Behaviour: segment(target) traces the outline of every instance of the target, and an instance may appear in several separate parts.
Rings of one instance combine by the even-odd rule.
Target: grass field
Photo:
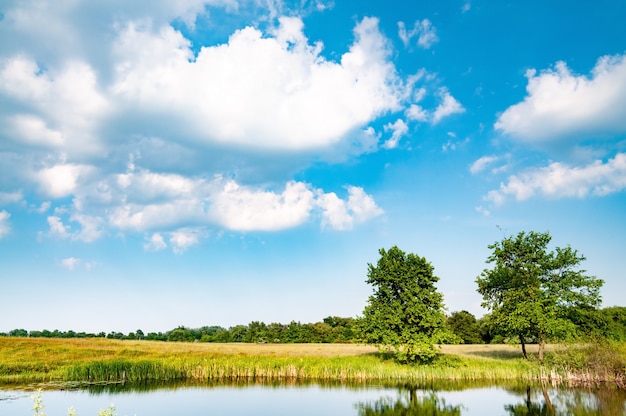
[[[243,380],[327,380],[411,382],[421,382],[431,380],[488,380],[495,381],[502,380],[563,382],[580,380],[617,382],[620,374],[584,374],[566,366],[542,366],[535,360],[523,360],[519,347],[504,345],[442,345],[440,356],[430,365],[401,365],[378,354],[376,347],[351,344],[245,344],[183,343],[140,341],[125,341],[96,338],[83,339],[11,338],[0,338],[0,384],[20,384],[50,382],[154,381],[178,380],[201,381],[230,379]]]

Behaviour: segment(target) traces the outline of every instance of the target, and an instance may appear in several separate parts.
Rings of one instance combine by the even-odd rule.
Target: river
[[[626,391],[608,388],[600,389],[575,389],[534,386],[477,386],[454,384],[423,387],[394,387],[375,385],[361,385],[357,386],[308,384],[304,385],[286,384],[265,385],[253,384],[231,384],[227,385],[111,386],[91,386],[87,388],[43,389],[41,396],[47,416],[65,416],[71,405],[78,416],[96,416],[99,410],[113,405],[118,416],[162,416],[171,415],[192,416],[225,415],[232,416],[255,415],[262,416],[311,415],[322,416],[431,415],[478,415],[483,416],[498,415],[587,415],[626,416]],[[0,387],[0,416],[33,416],[33,391]]]

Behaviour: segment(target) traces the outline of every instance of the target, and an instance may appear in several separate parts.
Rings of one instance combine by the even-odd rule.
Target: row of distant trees
[[[330,316],[317,323],[302,323],[293,321],[288,324],[274,323],[266,324],[255,320],[247,325],[238,325],[228,328],[217,326],[204,326],[200,328],[189,328],[181,326],[165,332],[151,332],[145,333],[140,329],[126,334],[119,332],[106,332],[92,333],[54,330],[30,331],[23,329],[14,329],[7,333],[0,333],[0,336],[58,338],[103,338],[127,340],[144,340],[178,342],[236,342],[259,343],[353,343],[361,341],[361,335],[357,326],[358,319]],[[618,341],[626,341],[626,307],[615,306],[599,309],[575,310],[570,319],[577,325],[580,335],[603,337]],[[498,331],[494,325],[489,314],[477,319],[471,312],[462,310],[451,313],[445,320],[446,325],[457,338],[450,341],[468,344],[480,344],[516,342]]]

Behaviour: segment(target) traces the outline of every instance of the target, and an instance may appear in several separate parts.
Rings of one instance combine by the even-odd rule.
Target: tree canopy
[[[367,283],[374,287],[374,292],[370,297],[359,322],[363,337],[366,342],[379,345],[381,350],[393,352],[398,360],[403,362],[428,361],[435,357],[437,352],[434,344],[442,342],[453,336],[446,328],[443,301],[443,296],[436,290],[435,283],[440,279],[433,275],[433,267],[426,259],[415,254],[406,254],[395,245],[387,251],[383,249],[378,250],[381,256],[376,265],[368,264]]]
[[[478,291],[483,297],[483,306],[491,310],[491,323],[505,334],[519,337],[524,355],[526,357],[525,342],[536,341],[539,345],[539,360],[543,360],[544,347],[548,339],[560,339],[575,332],[576,327],[569,317],[573,309],[586,308],[596,308],[600,303],[599,291],[603,283],[601,279],[587,275],[579,267],[586,258],[570,247],[547,250],[552,237],[549,233],[521,232],[488,246],[493,251],[486,263],[493,263],[493,269],[485,269],[477,279]]]

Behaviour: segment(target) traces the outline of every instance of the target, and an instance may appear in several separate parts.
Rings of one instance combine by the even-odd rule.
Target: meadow
[[[626,348],[623,344],[613,345],[610,351],[594,352],[604,364],[609,361],[618,363],[609,367],[595,367],[589,362],[590,353],[583,348],[548,347],[548,361],[542,365],[536,359],[523,360],[519,346],[499,345],[441,345],[441,353],[432,363],[424,365],[403,365],[378,353],[376,347],[356,344],[283,344],[199,343],[115,340],[98,338],[80,339],[60,339],[4,337],[0,339],[0,384],[22,386],[44,383],[72,383],[186,381],[198,382],[223,380],[248,381],[326,381],[417,383],[428,381],[513,381],[561,383],[607,383],[625,387]],[[533,352],[533,346],[529,346],[529,352]]]

